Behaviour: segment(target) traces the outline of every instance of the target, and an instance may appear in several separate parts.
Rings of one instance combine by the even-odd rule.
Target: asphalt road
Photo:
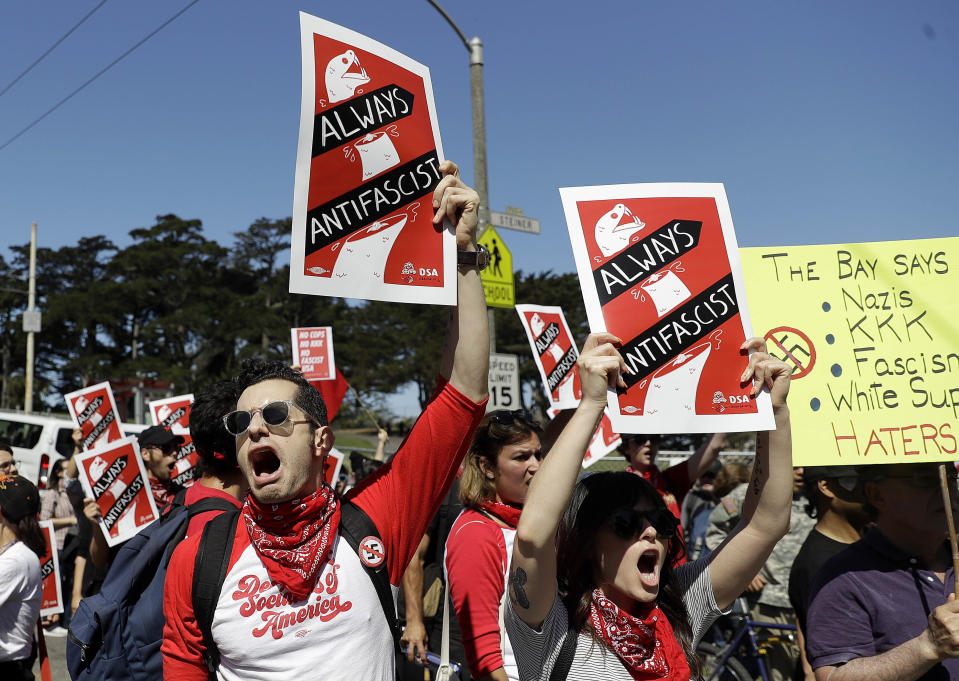
[[[45,637],[50,662],[53,681],[70,681],[70,676],[66,664],[66,637]],[[39,666],[39,662],[34,665],[34,674],[37,681],[41,679]]]

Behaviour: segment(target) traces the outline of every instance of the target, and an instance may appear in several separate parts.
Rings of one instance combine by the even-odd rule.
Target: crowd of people
[[[166,679],[423,679],[446,637],[461,679],[701,679],[706,669],[699,642],[723,640],[722,619],[738,607],[765,624],[797,625],[796,643],[781,636],[766,652],[772,678],[826,681],[959,679],[959,617],[945,514],[959,514],[955,467],[948,466],[952,495],[948,509],[940,492],[937,464],[914,464],[794,468],[788,402],[791,367],[767,353],[760,338],[742,345],[742,364],[727,369],[771,397],[776,429],[759,433],[752,468],[719,459],[726,437],[714,434],[687,461],[663,470],[656,463],[659,435],[622,435],[626,471],[583,475],[582,460],[605,407],[607,391],[624,385],[620,340],[608,334],[590,335],[577,362],[583,393],[579,406],[542,425],[526,410],[486,412],[489,347],[486,310],[478,263],[457,268],[458,305],[452,307],[435,394],[397,451],[362,480],[326,482],[326,458],[336,441],[321,396],[299,371],[279,361],[247,360],[238,376],[198,391],[190,412],[190,430],[200,462],[201,476],[185,491],[170,480],[179,436],[160,426],[148,427],[137,438],[157,507],[193,509],[162,573],[162,621],[154,654]],[[109,547],[98,526],[99,508],[78,490],[75,458],[55,463],[43,493],[17,472],[11,448],[0,442],[0,679],[31,679],[40,636],[64,636],[82,600],[98,592],[124,558],[120,547]],[[450,220],[459,251],[476,252],[478,195],[460,180],[455,165],[445,161],[433,199],[437,222]],[[40,563],[46,549],[36,521],[52,519],[68,603],[63,615],[40,621]],[[93,664],[98,650],[84,648],[78,678]],[[402,586],[405,609],[398,620],[394,601]]]

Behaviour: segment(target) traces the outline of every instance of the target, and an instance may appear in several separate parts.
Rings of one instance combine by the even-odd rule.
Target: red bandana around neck
[[[645,680],[667,678],[671,681],[689,681],[690,670],[681,646],[676,640],[672,628],[665,615],[657,604],[651,604],[640,619],[621,610],[597,588],[591,594],[589,622],[594,632],[617,656],[634,679]]]
[[[173,500],[175,495],[171,491],[171,484],[162,482],[157,479],[150,477],[149,480],[151,492],[156,503],[158,511],[162,509]]]
[[[273,582],[287,591],[295,602],[306,599],[314,587],[322,566],[330,558],[339,524],[340,512],[339,502],[332,488],[324,484],[320,489],[304,498],[276,504],[260,504],[249,494],[241,512],[251,541]]]
[[[480,509],[492,515],[508,525],[513,529],[516,529],[522,511],[522,507],[517,507],[494,500],[488,500],[480,503]]]

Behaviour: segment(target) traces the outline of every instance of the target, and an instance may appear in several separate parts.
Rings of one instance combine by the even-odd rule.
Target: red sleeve
[[[195,560],[202,532],[198,533],[183,540],[172,553],[165,580],[163,606],[165,621],[161,650],[163,659],[163,675],[165,679],[175,679],[179,681],[207,681],[210,677],[203,655],[204,649],[202,635],[193,610],[192,587]],[[234,565],[245,546],[239,539],[247,536],[245,531],[236,533],[229,567]]]
[[[500,528],[473,511],[467,510],[457,520],[447,541],[446,560],[451,596],[461,631],[464,648],[472,676],[477,679],[503,666],[499,620],[499,607],[504,591],[506,564],[505,542]]]
[[[476,404],[445,381],[441,381],[436,393],[390,462],[379,469],[346,495],[367,513],[377,528],[386,546],[388,567],[391,584],[398,586],[413,554],[442,500],[448,492],[475,430],[485,411],[485,402]]]

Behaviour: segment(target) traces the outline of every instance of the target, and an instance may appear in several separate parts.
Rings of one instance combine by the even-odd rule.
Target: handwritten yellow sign
[[[795,465],[829,465],[947,461],[959,459],[959,245],[959,238],[833,245],[740,249],[754,333],[765,336],[771,352],[795,366],[789,398],[793,438],[793,458]]]

